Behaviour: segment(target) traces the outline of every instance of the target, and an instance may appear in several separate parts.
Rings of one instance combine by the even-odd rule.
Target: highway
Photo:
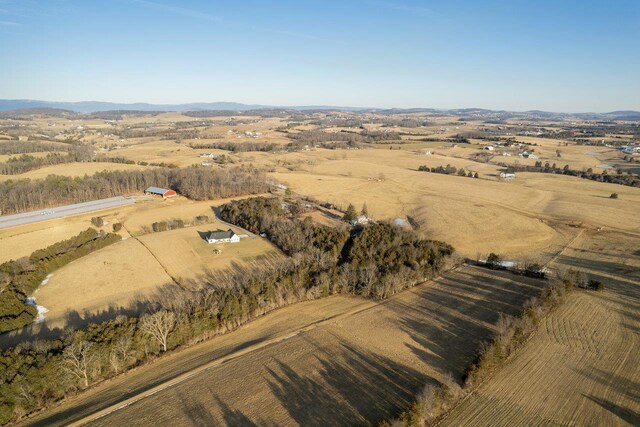
[[[12,215],[0,216],[0,229],[42,221],[57,218],[100,210],[114,207],[128,205],[136,203],[136,197],[128,197],[118,196],[109,198],[69,205]]]

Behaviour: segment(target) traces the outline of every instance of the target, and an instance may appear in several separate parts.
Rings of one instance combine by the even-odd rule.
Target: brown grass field
[[[152,136],[125,139],[105,136],[112,125],[96,118],[81,123],[102,133],[74,131],[81,122],[58,118],[33,118],[44,129],[51,123],[107,154],[141,162],[171,163],[184,168],[202,162],[201,153],[225,154],[231,166],[256,166],[295,192],[345,208],[351,202],[359,209],[364,202],[375,220],[411,217],[421,235],[451,243],[462,257],[476,258],[494,251],[507,259],[549,262],[552,269],[579,268],[606,282],[607,289],[601,293],[576,290],[560,308],[543,321],[539,330],[500,372],[466,399],[443,421],[443,425],[638,425],[640,374],[639,344],[640,228],[640,189],[542,173],[518,173],[515,181],[501,182],[497,162],[534,164],[535,160],[495,155],[487,164],[469,159],[490,142],[476,139],[456,146],[444,139],[488,125],[483,120],[460,122],[456,116],[430,118],[427,127],[392,129],[403,133],[402,140],[358,150],[313,149],[282,153],[249,152],[235,153],[187,146],[211,142],[290,142],[277,128],[290,124],[290,119],[243,117],[248,123],[229,124],[230,117],[211,117],[212,125],[198,130],[198,139],[167,140]],[[222,337],[176,352],[79,395],[36,421],[40,425],[63,425],[86,417],[93,411],[114,406],[123,395],[133,396],[211,363],[211,367],[194,376],[97,421],[100,425],[198,424],[320,425],[375,424],[404,410],[424,384],[438,382],[450,373],[459,380],[481,342],[489,338],[499,312],[517,313],[523,301],[537,290],[539,282],[471,267],[466,267],[380,303],[339,296],[283,308]],[[221,246],[219,255],[198,234],[227,225],[216,223],[145,235],[152,222],[181,219],[188,223],[197,215],[213,216],[212,208],[225,200],[197,202],[177,197],[169,200],[145,199],[135,205],[0,230],[0,262],[21,257],[89,228],[91,216],[104,216],[110,231],[112,222],[122,222],[125,240],[80,259],[56,271],[36,293],[38,303],[49,309],[46,322],[0,338],[0,346],[36,336],[46,337],[50,328],[82,325],[89,320],[103,320],[175,279],[197,282],[206,271],[265,262],[279,254],[271,244],[259,238]],[[580,170],[606,164],[627,169],[638,166],[623,161],[619,150],[547,138],[516,136],[516,140],[532,143],[539,160]],[[50,174],[81,176],[103,170],[139,169],[144,166],[109,163],[76,163],[52,166],[1,179],[43,178]],[[169,130],[175,123],[195,120],[177,112],[150,116],[126,116],[117,126],[154,126]],[[434,167],[448,164],[480,174],[478,179],[417,171],[420,165]],[[310,214],[317,223],[336,225],[336,219],[317,212]],[[329,126],[326,131],[360,131],[357,127]],[[303,120],[293,131],[319,128]],[[245,131],[263,132],[259,140],[245,136]],[[386,130],[378,124],[366,123],[366,130]],[[535,123],[537,129],[555,124]],[[425,142],[424,137],[441,139]]]
[[[568,301],[544,320],[536,334],[499,372],[451,413],[442,424],[448,426],[570,425],[636,426],[640,424],[640,401],[638,393],[640,389],[640,316],[640,261],[638,239],[616,234],[610,235],[602,234],[580,238],[557,259],[554,268],[577,267],[604,281],[609,287],[603,292],[576,291],[568,297]],[[614,239],[618,245],[611,245]]]
[[[82,318],[95,315],[110,308],[117,309],[128,306],[136,300],[141,300],[155,291],[162,285],[173,281],[166,274],[161,266],[142,244],[132,238],[128,238],[77,260],[57,270],[46,285],[40,287],[35,293],[38,303],[48,309],[45,322],[47,327],[62,327],[73,324],[74,318],[69,313],[78,313]]]
[[[139,170],[143,168],[142,166],[134,165],[110,163],[91,162],[89,163],[81,163],[61,164],[44,167],[20,174],[16,175],[0,175],[0,181],[24,179],[43,179],[50,175],[58,175],[74,177],[87,175],[91,175],[97,172],[105,171],[124,170]]]
[[[197,279],[204,275],[208,270],[220,270],[231,267],[235,264],[242,265],[265,262],[279,257],[279,251],[266,240],[260,237],[250,237],[244,238],[238,243],[208,244],[202,237],[209,231],[218,229],[227,230],[228,226],[217,221],[213,223],[201,226],[191,227],[159,233],[151,233],[138,238],[160,263],[172,277],[179,281],[183,279]],[[245,232],[234,227],[236,233],[241,235]],[[223,252],[216,255],[215,250],[219,250]]]
[[[528,257],[548,257],[567,243],[575,232],[569,225],[579,225],[589,228],[605,227],[617,230],[640,232],[640,225],[636,218],[636,210],[640,205],[640,193],[638,189],[594,182],[572,177],[530,173],[520,174],[514,182],[499,182],[489,175],[486,179],[474,179],[415,171],[420,164],[433,166],[450,164],[478,171],[482,178],[496,171],[491,165],[438,156],[422,156],[402,151],[366,150],[345,153],[347,158],[330,159],[337,154],[323,149],[311,152],[282,156],[300,162],[299,170],[278,170],[270,175],[288,185],[295,191],[343,206],[352,201],[358,208],[366,201],[370,212],[377,219],[414,216],[422,225],[426,235],[452,243],[462,255],[472,257],[493,251],[517,258]],[[607,198],[613,192],[619,192],[623,204]]]
[[[102,216],[105,221],[104,231],[112,231],[112,222],[117,222],[119,217],[124,216],[127,211],[137,209],[140,205],[131,205],[107,209],[99,211],[59,218],[52,219],[14,227],[0,229],[0,262],[3,262],[29,255],[36,250],[44,248],[57,242],[71,238],[89,227],[94,227],[91,223],[91,218],[95,216]],[[126,235],[126,230],[120,234]]]
[[[176,353],[123,377],[116,379],[65,403],[47,416],[34,420],[33,425],[54,425],[73,422],[95,410],[115,405],[126,389],[132,397],[138,388],[159,385],[169,379],[209,363],[210,367],[179,383],[98,420],[94,425],[143,425],[154,424],[193,425],[240,424],[303,425],[317,424],[334,425],[374,424],[397,413],[412,400],[415,392],[424,384],[442,380],[447,374],[460,378],[479,344],[490,336],[499,311],[515,314],[525,299],[538,291],[541,281],[473,267],[464,267],[445,276],[402,293],[382,303],[341,296],[299,304],[279,310],[228,334]]]

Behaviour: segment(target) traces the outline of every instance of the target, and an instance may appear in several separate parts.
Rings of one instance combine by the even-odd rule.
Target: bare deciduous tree
[[[94,348],[94,344],[83,339],[82,341],[74,342],[65,348],[63,355],[63,362],[62,366],[63,370],[82,381],[85,387],[89,386],[91,375],[91,371],[95,370],[98,360],[98,356]]]
[[[176,317],[174,313],[167,310],[161,310],[159,311],[142,317],[140,321],[140,327],[143,332],[155,339],[165,352],[167,350],[167,339],[169,334],[175,326],[176,322]]]

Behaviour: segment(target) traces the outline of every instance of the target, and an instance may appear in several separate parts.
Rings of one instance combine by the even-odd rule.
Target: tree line
[[[19,174],[43,167],[52,165],[76,162],[86,162],[94,159],[94,152],[92,147],[83,145],[69,145],[68,154],[50,153],[43,157],[37,157],[26,154],[16,157],[9,158],[6,162],[0,164],[0,174],[10,175]]]
[[[57,144],[33,141],[4,141],[0,146],[0,154],[6,155],[7,154],[21,154],[39,152],[70,151],[72,145],[66,144]]]
[[[109,233],[105,234],[90,228],[73,238],[53,244],[44,249],[34,251],[29,257],[10,261],[0,264],[0,288],[2,295],[0,299],[0,333],[23,327],[33,322],[37,313],[35,307],[26,302],[27,297],[32,294],[48,274],[72,261],[108,245],[120,240],[120,235]]]
[[[211,272],[196,286],[168,285],[154,301],[149,302],[147,313],[140,316],[122,316],[76,331],[56,340],[23,343],[0,354],[0,380],[4,385],[0,400],[0,422],[5,423],[19,418],[85,388],[95,382],[111,377],[150,360],[171,349],[226,332],[279,307],[305,300],[311,300],[338,293],[350,293],[373,298],[383,298],[436,274],[444,265],[453,248],[445,243],[418,238],[414,233],[386,224],[372,224],[360,229],[335,229],[296,218],[281,200],[274,198],[255,198],[228,203],[219,210],[222,217],[255,232],[265,233],[270,240],[290,256],[268,265],[244,267],[240,266],[221,272]]]
[[[265,192],[270,189],[267,177],[256,169],[243,167],[226,169],[190,168],[181,169],[161,168],[137,171],[103,171],[90,176],[74,177],[51,175],[41,180],[8,180],[0,183],[0,211],[4,214],[19,213],[58,205],[82,202],[132,193],[138,193],[151,186],[170,188],[184,196],[196,200],[205,200]]]
[[[640,187],[640,175],[634,175],[630,170],[626,175],[620,170],[615,173],[610,173],[605,170],[601,173],[594,173],[591,168],[581,171],[570,168],[568,164],[561,168],[556,165],[556,163],[551,164],[545,161],[544,166],[541,161],[536,161],[535,166],[527,165],[518,165],[502,163],[497,163],[498,166],[506,167],[508,171],[534,172],[543,173],[558,174],[578,177],[600,182],[611,183],[635,187]]]
[[[190,147],[196,149],[217,149],[235,152],[249,152],[253,151],[260,152],[278,152],[286,150],[287,145],[263,142],[211,142],[213,143],[199,144],[190,144]]]
[[[341,286],[343,291],[360,295],[366,297],[385,298],[407,287],[431,277],[441,268],[445,258],[453,253],[453,248],[446,243],[418,238],[414,232],[385,223],[377,223],[351,230],[347,228],[334,228],[316,224],[308,217],[303,220],[297,219],[294,215],[288,214],[279,198],[252,198],[244,200],[231,202],[221,207],[219,214],[222,219],[257,233],[263,234],[286,254],[291,256],[302,253],[329,255],[336,261],[329,270],[317,273],[323,281],[327,280],[335,286]]]
[[[459,169],[454,166],[448,164],[445,166],[439,166],[431,168],[425,165],[418,166],[418,171],[437,173],[449,175],[456,175],[464,177],[468,177],[479,178],[478,172],[466,171],[462,168]]]
[[[370,131],[365,129],[358,133],[346,131],[336,132],[325,132],[321,130],[307,130],[295,133],[288,133],[288,137],[292,140],[309,144],[332,142],[344,142],[352,144],[361,143],[379,143],[385,141],[400,140],[400,134],[396,132]]]

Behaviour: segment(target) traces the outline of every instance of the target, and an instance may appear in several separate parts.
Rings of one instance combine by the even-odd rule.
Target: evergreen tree
[[[357,213],[354,206],[350,203],[343,217],[344,221],[350,222],[356,219],[357,217]]]

